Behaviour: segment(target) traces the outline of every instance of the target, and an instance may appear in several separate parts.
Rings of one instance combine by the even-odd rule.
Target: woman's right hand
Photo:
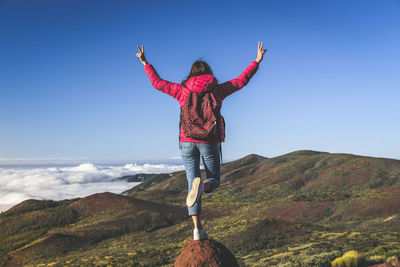
[[[256,60],[258,63],[262,61],[264,53],[268,50],[266,49],[262,49],[263,47],[263,43],[262,41],[260,45],[260,42],[258,42],[257,58]]]
[[[141,50],[139,46],[137,46],[139,52],[136,55],[144,66],[147,64],[148,64],[148,63],[145,57],[144,52],[144,48],[142,44],[142,48]]]

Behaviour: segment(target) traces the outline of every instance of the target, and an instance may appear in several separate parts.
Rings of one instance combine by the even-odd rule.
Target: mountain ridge
[[[214,193],[203,195],[203,212],[204,224],[210,237],[226,245],[236,256],[240,265],[263,266],[285,262],[291,266],[299,259],[306,266],[329,266],[330,262],[350,248],[363,252],[368,257],[372,257],[375,250],[387,255],[396,250],[386,245],[400,246],[400,160],[377,158],[341,153],[333,153],[305,150],[300,150],[272,158],[267,158],[253,154],[224,164],[221,168],[221,185]],[[54,257],[45,253],[46,248],[51,251],[52,243],[77,242],[76,249],[57,255],[59,264],[82,264],[82,254],[94,264],[100,261],[97,257],[110,264],[115,261],[124,266],[139,264],[168,265],[173,263],[182,244],[190,237],[192,227],[184,202],[187,192],[187,183],[184,171],[155,175],[122,194],[100,193],[83,198],[53,202],[26,201],[15,206],[0,216],[0,224],[9,237],[26,233],[9,246],[0,238],[3,263],[37,263],[55,261]],[[102,253],[107,253],[115,242],[119,245],[113,250],[113,261],[105,259]],[[296,256],[296,246],[305,248]],[[141,251],[126,241],[142,246]],[[17,229],[12,228],[22,221],[26,222]],[[154,255],[164,255],[158,260],[154,259]],[[23,253],[15,252],[25,246]],[[32,258],[22,257],[25,253]],[[45,219],[44,224],[38,223]]]

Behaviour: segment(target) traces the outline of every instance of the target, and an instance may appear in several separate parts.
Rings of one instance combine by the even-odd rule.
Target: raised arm
[[[258,44],[257,55],[257,59],[250,63],[250,65],[235,79],[233,79],[224,83],[220,84],[218,92],[218,94],[222,100],[223,99],[233,93],[244,87],[258,70],[259,64],[262,61],[264,53],[267,51],[262,48],[263,46],[263,41],[260,45],[260,41]]]
[[[148,63],[145,57],[144,53],[144,49],[143,45],[141,50],[138,45],[138,48],[139,51],[136,55],[144,66],[144,69],[150,80],[153,87],[173,97],[179,101],[181,96],[182,89],[182,85],[177,83],[174,83],[161,79],[152,65]]]

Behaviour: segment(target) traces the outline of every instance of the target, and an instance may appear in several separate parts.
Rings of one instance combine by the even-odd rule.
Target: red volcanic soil
[[[110,210],[115,211],[121,210],[129,208],[134,207],[134,202],[136,202],[136,199],[131,198],[124,196],[107,192],[99,193],[88,196],[77,201],[76,201],[68,206],[75,210],[84,215],[88,215]]]
[[[96,225],[96,229],[84,229],[80,235],[97,240],[119,235],[128,232],[143,230],[150,231],[179,222],[187,217],[187,209],[183,207],[157,203],[112,193],[106,192],[89,196],[79,200],[69,205],[70,208],[73,209],[83,216],[87,216],[98,215],[102,216],[107,214],[108,220],[103,222],[99,225]]]
[[[304,188],[309,190],[316,189],[323,189],[332,188],[336,190],[339,190],[343,188],[357,188],[361,186],[367,182],[374,170],[367,170],[360,168],[356,166],[347,166],[344,170],[349,172],[349,174],[345,176],[341,176],[336,169],[330,169],[323,172],[315,179],[306,184]]]
[[[305,220],[309,222],[313,221],[317,221],[325,217],[329,213],[333,212],[334,208],[331,202],[312,202],[314,203],[303,201],[298,201],[294,202],[290,202],[284,206],[278,206],[268,209],[264,212],[263,217],[273,218],[288,221],[294,221]]]
[[[388,262],[380,264],[378,264],[370,266],[368,267],[400,267],[400,262],[398,257],[396,257],[396,258]]]
[[[264,162],[261,166],[257,168],[254,174],[257,175],[258,175],[270,170],[271,169],[277,166],[279,164],[273,163]]]
[[[351,215],[357,215],[369,217],[384,216],[391,215],[397,213],[400,209],[400,185],[396,185],[394,186],[383,190],[379,194],[377,199],[375,197],[370,200],[354,202],[347,210],[344,214]]]
[[[181,249],[174,266],[176,267],[199,266],[209,266],[232,267],[239,267],[235,257],[224,245],[214,240],[208,239],[210,240],[204,240],[198,241],[192,240],[188,240]]]
[[[15,213],[19,213],[37,210],[52,207],[58,206],[62,201],[44,200],[42,200],[28,199],[12,207],[5,212],[6,214]]]
[[[103,192],[105,193],[100,193],[91,195],[87,197],[81,199],[69,205],[70,208],[76,210],[82,215],[90,215],[107,212],[127,212],[131,213],[138,212],[143,210],[160,212],[158,211],[169,212],[173,212],[177,209],[181,209],[180,207],[176,207],[164,204],[154,203],[147,201],[127,196],[125,196],[108,192]]]
[[[399,160],[391,159],[384,159],[387,167],[395,166],[397,166],[395,165],[400,166],[400,162]]]
[[[30,209],[35,209],[38,204],[39,200],[29,199],[24,201],[23,201],[7,210],[6,213],[10,213],[17,212],[22,211],[20,212]]]

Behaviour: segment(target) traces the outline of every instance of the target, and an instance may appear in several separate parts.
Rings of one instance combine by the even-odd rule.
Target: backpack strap
[[[181,126],[183,113],[182,115],[182,108],[180,108],[180,115],[179,126],[178,137],[178,141],[179,149],[182,149],[180,136]]]
[[[223,165],[222,150],[222,142],[219,142],[219,146],[220,160],[221,160],[220,165],[221,167]]]

